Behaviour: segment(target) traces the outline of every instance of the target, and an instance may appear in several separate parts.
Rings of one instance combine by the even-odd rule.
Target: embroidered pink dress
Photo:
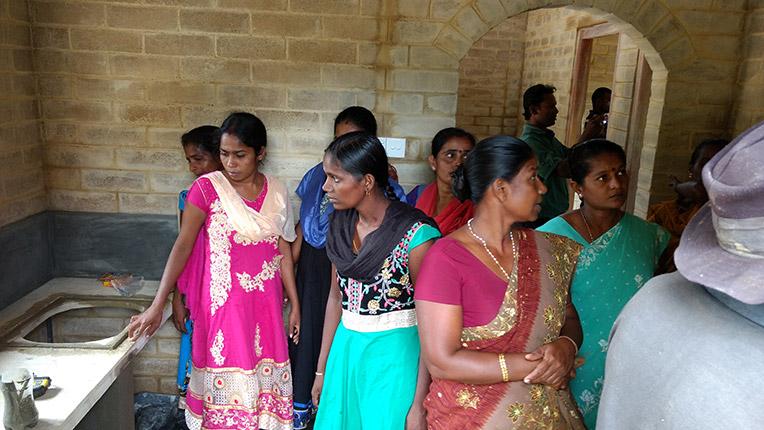
[[[278,249],[278,234],[255,243],[235,230],[210,179],[201,176],[191,187],[187,201],[205,212],[207,217],[178,285],[185,296],[194,322],[192,360],[193,364],[187,397],[186,421],[190,429],[292,429],[292,384],[286,337],[282,315],[283,289],[280,274],[281,255]],[[243,200],[247,207],[260,211],[271,187],[278,185],[282,190],[284,186],[267,177],[260,196],[254,201]]]

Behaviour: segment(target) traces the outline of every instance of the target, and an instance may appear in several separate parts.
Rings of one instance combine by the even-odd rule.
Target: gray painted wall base
[[[52,240],[49,214],[44,212],[0,228],[0,309],[4,308],[35,289],[52,278],[53,256],[51,244]]]
[[[0,309],[14,302],[54,277],[95,277],[107,272],[128,272],[153,280],[160,279],[168,256],[177,235],[177,218],[170,215],[148,215],[65,212],[47,211],[0,228]]]
[[[160,280],[168,255],[177,236],[177,220],[175,216],[156,215],[80,213],[76,212],[52,212],[52,225],[54,264],[52,272],[55,277],[65,277],[95,276],[108,272],[129,272],[153,280]]]

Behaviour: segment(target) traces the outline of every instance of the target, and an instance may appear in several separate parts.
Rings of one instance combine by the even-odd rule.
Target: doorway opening
[[[598,9],[567,6],[535,9],[511,15],[474,40],[459,59],[455,125],[474,134],[478,139],[496,134],[521,135],[525,121],[522,115],[522,94],[526,88],[539,83],[555,86],[559,112],[556,123],[549,128],[569,148],[580,140],[584,120],[591,108],[591,92],[600,86],[612,89],[606,137],[626,148],[631,179],[626,210],[638,216],[645,217],[650,201],[654,167],[668,74],[660,55],[644,36],[630,24]]]
[[[646,60],[643,52],[634,44],[629,36],[619,31],[618,27],[610,23],[602,23],[578,30],[575,56],[571,78],[571,89],[569,110],[570,118],[567,124],[566,134],[567,142],[580,142],[587,118],[596,118],[602,122],[606,138],[623,146],[627,156],[627,165],[631,179],[626,207],[627,212],[634,212],[638,185],[644,134],[651,92],[652,70]],[[594,109],[592,105],[592,93],[598,88],[607,88],[612,91],[608,111],[601,112],[602,108]]]

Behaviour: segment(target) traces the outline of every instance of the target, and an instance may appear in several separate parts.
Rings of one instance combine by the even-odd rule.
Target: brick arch
[[[645,215],[650,199],[654,165],[661,132],[661,122],[669,73],[675,69],[685,69],[691,65],[697,56],[691,39],[681,22],[659,0],[648,0],[640,2],[612,2],[593,0],[576,1],[530,0],[523,2],[512,0],[470,0],[454,6],[451,11],[439,11],[441,24],[431,40],[431,47],[450,59],[453,70],[458,70],[458,64],[475,42],[480,40],[489,30],[508,18],[518,14],[538,9],[570,6],[616,25],[620,31],[630,37],[645,56],[653,71],[650,102],[644,135],[635,208],[635,213]],[[397,134],[407,126],[395,127],[412,119],[398,118],[393,114],[386,118],[392,124],[392,133]],[[393,98],[396,92],[395,74],[393,70],[392,87]],[[420,138],[418,151],[423,152],[426,142]],[[453,94],[458,93],[458,78],[454,83]]]
[[[512,16],[538,9],[571,6],[597,17],[620,25],[623,32],[633,39],[646,54],[654,71],[663,68],[669,71],[672,67],[689,62],[696,57],[694,45],[686,29],[659,0],[616,2],[589,0],[546,1],[542,0],[529,0],[525,3],[512,0],[471,0],[453,9],[453,14],[439,30],[433,41],[433,45],[449,54],[457,60],[463,58],[472,45],[497,24]],[[664,56],[670,60],[666,65],[663,60]]]

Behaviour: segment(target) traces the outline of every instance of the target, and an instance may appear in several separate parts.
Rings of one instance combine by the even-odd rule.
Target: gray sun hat
[[[703,206],[689,223],[682,234],[680,244],[675,254],[675,262],[679,272],[688,280],[721,292],[739,301],[750,304],[764,303],[764,121],[744,132],[712,158],[703,168],[702,177],[709,196],[709,202]]]

